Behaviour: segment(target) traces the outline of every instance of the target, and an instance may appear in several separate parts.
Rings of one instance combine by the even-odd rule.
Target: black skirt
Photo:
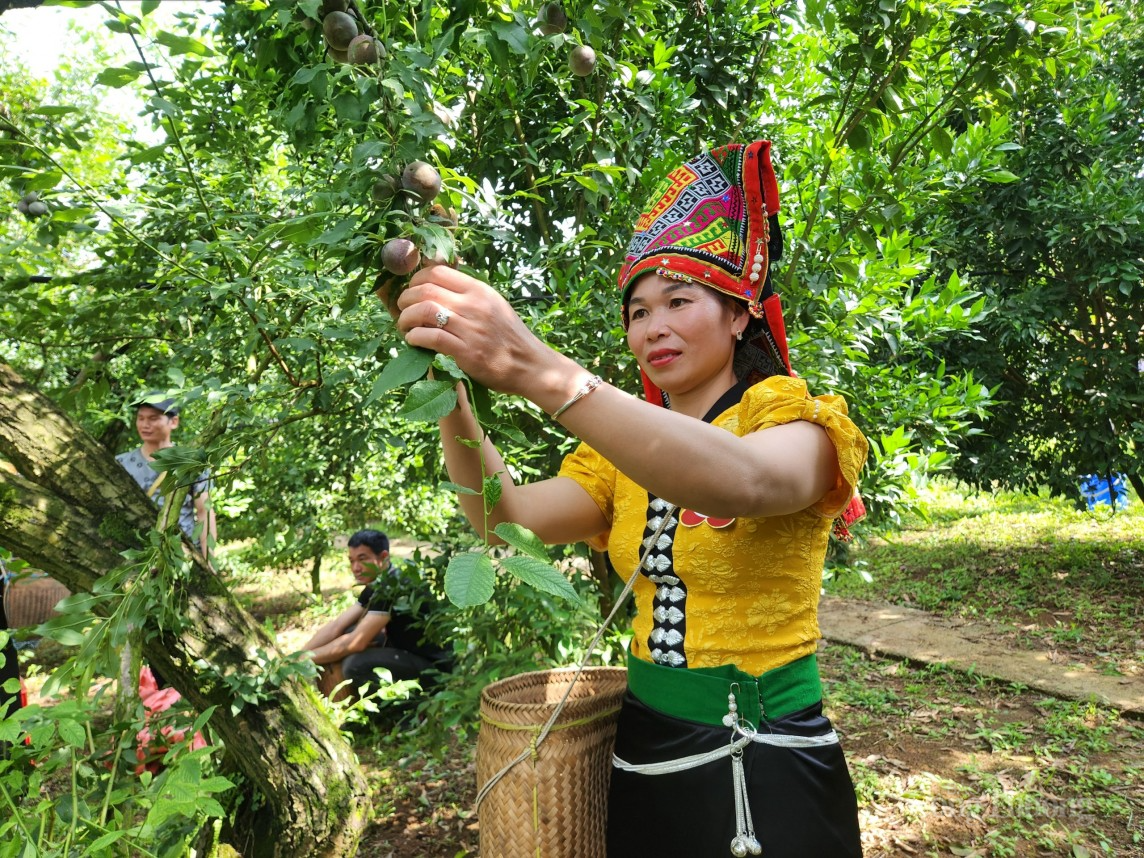
[[[854,788],[839,744],[793,749],[751,742],[744,750],[743,760],[754,831],[766,858],[862,858]],[[736,834],[736,812],[730,756],[680,772],[651,775],[612,769],[606,834],[609,858],[713,858],[732,854],[729,847]],[[728,746],[731,730],[673,718],[648,707],[628,692],[619,719],[615,754],[628,763],[643,764],[673,760]],[[817,736],[830,732],[831,726],[819,703],[766,724],[762,729],[777,734]]]

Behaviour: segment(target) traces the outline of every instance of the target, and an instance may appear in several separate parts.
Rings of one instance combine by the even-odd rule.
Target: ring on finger
[[[434,316],[437,327],[441,328],[445,328],[452,314],[448,309],[440,309]]]

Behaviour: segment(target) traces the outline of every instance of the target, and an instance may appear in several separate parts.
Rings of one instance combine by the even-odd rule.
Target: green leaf
[[[275,340],[275,344],[280,348],[284,347],[293,349],[300,352],[305,351],[312,351],[317,348],[316,342],[312,339],[300,337],[286,337]]]
[[[356,218],[348,217],[342,219],[333,227],[323,232],[318,238],[314,239],[314,243],[330,246],[338,245],[343,243],[352,235],[357,223]]]
[[[368,101],[364,99],[356,93],[348,92],[342,92],[333,98],[332,102],[337,118],[342,121],[356,122],[362,119],[369,105]]]
[[[90,617],[66,613],[51,618],[50,620],[38,627],[37,632],[65,646],[78,646],[84,642]]]
[[[354,146],[352,152],[352,164],[356,167],[364,165],[371,159],[383,157],[388,153],[389,149],[379,141],[365,141]]]
[[[226,817],[227,813],[218,802],[213,799],[207,798],[199,798],[196,803],[195,808],[196,812],[207,816],[221,818]]]
[[[581,174],[577,174],[572,177],[579,184],[590,191],[597,192],[600,190],[599,184],[592,178]]]
[[[86,733],[83,727],[73,719],[61,718],[57,723],[57,727],[60,737],[69,745],[74,748],[82,749],[86,742]]]
[[[470,405],[478,421],[485,421],[492,413],[492,395],[488,388],[470,379],[468,386]]]
[[[852,148],[856,150],[860,150],[869,148],[871,141],[870,135],[867,129],[860,124],[853,128],[846,138],[846,143]]]
[[[179,108],[173,103],[166,99],[159,96],[153,96],[150,102],[151,106],[155,108],[160,112],[167,116],[172,117],[177,116],[179,112]]]
[[[95,78],[95,83],[115,88],[120,88],[136,80],[141,73],[137,70],[119,67],[110,67],[105,69]]]
[[[222,776],[213,776],[198,783],[197,788],[202,792],[211,793],[222,792],[234,788],[235,784],[227,778]]]
[[[159,32],[155,37],[156,41],[169,49],[172,55],[193,54],[201,56],[211,56],[214,52],[205,44],[191,37],[165,32]]]
[[[86,847],[85,851],[89,854],[98,854],[99,850],[111,845],[118,840],[130,833],[129,830],[119,829],[110,831],[102,835]]]
[[[482,484],[485,509],[490,511],[496,506],[500,499],[503,491],[503,486],[499,476],[495,475],[485,477]]]
[[[465,552],[452,557],[446,570],[444,583],[446,595],[453,604],[459,607],[470,607],[486,603],[493,595],[495,580],[495,571],[492,563],[488,556],[480,552]]]
[[[548,563],[549,559],[545,544],[530,530],[518,524],[511,522],[503,522],[495,527],[494,532],[507,544],[519,551],[538,560]]]
[[[500,566],[508,572],[526,584],[551,595],[579,604],[581,600],[579,596],[564,576],[550,564],[531,557],[518,555],[504,558],[500,561]]]
[[[470,495],[477,495],[481,493],[468,487],[457,484],[450,481],[443,481],[438,484],[438,488],[452,493]]]
[[[203,728],[213,715],[214,712],[217,706],[210,706],[202,713],[197,717],[189,732],[192,736]]]
[[[937,152],[947,159],[952,154],[953,141],[946,129],[940,126],[936,126],[931,129],[930,136],[931,142]]]
[[[403,351],[386,363],[381,373],[375,381],[370,393],[362,407],[368,407],[387,392],[422,377],[433,360],[433,351],[412,347]]]
[[[986,180],[993,183],[1010,183],[1021,180],[1019,176],[1007,170],[1001,169],[996,169],[985,174]]]
[[[79,108],[72,106],[44,105],[32,106],[27,109],[27,114],[35,114],[49,116],[56,116],[79,112]]]
[[[454,383],[450,381],[422,380],[412,386],[407,397],[397,415],[404,419],[415,422],[433,422],[446,416],[456,407],[457,399]]]
[[[457,365],[455,359],[448,355],[442,354],[437,354],[434,359],[433,363],[436,368],[454,378],[459,380],[465,378],[465,374],[460,369]]]
[[[308,83],[313,80],[316,75],[325,73],[324,69],[319,66],[300,67],[295,73],[291,79],[291,84],[303,85]]]
[[[514,22],[494,22],[491,27],[492,31],[516,54],[527,54],[530,32]]]
[[[261,243],[275,239],[275,238],[293,243],[304,243],[309,241],[318,234],[321,227],[325,220],[325,214],[310,214],[296,218],[272,224],[261,231],[254,241]]]

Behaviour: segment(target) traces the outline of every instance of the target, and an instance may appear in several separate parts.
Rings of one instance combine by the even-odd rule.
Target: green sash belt
[[[813,653],[754,678],[733,665],[687,669],[666,667],[634,657],[629,652],[627,661],[629,690],[643,703],[669,716],[713,726],[723,726],[723,718],[728,712],[728,694],[734,693],[739,715],[757,728],[765,719],[773,721],[820,702],[822,693],[816,658]]]

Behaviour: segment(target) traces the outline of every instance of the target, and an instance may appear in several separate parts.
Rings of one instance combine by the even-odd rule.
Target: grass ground
[[[879,599],[945,615],[986,618],[1003,624],[1013,645],[1055,651],[1061,659],[1077,660],[1108,674],[1139,675],[1144,669],[1144,507],[1138,500],[1129,509],[1114,513],[1106,506],[1094,512],[1076,510],[1066,501],[1017,495],[964,494],[949,486],[935,489],[926,503],[925,514],[908,518],[902,531],[859,547],[851,554],[856,568],[868,573],[870,583],[853,573],[842,572],[827,588],[831,594],[866,599]]]
[[[1144,854],[1144,829],[1139,818],[1144,807],[1144,731],[1141,724],[1123,719],[1115,711],[1092,704],[1057,700],[1022,688],[936,668],[912,668],[904,664],[870,657],[853,649],[831,646],[821,656],[829,712],[842,734],[858,794],[867,858],[882,856],[968,856],[972,858],[1007,858],[1011,856],[1138,856]]]
[[[1062,701],[1016,687],[937,668],[917,669],[842,646],[827,646],[820,656],[829,714],[841,734],[858,795],[866,858],[960,856],[964,858],[1144,856],[1144,757],[1144,725],[1121,718],[1116,711],[1086,703]],[[362,853],[385,858],[458,858],[479,855],[477,826],[472,811],[475,796],[471,742],[425,747],[416,734],[379,731],[359,736],[357,743],[376,793],[375,818]]]
[[[842,735],[858,793],[866,856],[959,856],[967,858],[1144,856],[1144,726],[1098,705],[1057,700],[1023,688],[937,668],[919,668],[831,644],[820,654],[829,713]],[[1144,508],[1137,502],[1129,512],[1077,512],[1064,502],[1010,495],[963,495],[948,487],[934,492],[923,515],[915,516],[894,537],[873,540],[853,551],[854,563],[873,579],[846,572],[830,583],[832,594],[887,600],[945,614],[989,618],[1002,624],[1012,645],[1055,649],[1062,657],[1127,675],[1141,671],[1141,599],[1144,582]],[[413,733],[373,726],[355,740],[376,791],[375,817],[363,854],[397,858],[458,858],[478,855],[472,736],[450,741],[425,728]],[[273,624],[288,637],[301,617],[286,599]]]

